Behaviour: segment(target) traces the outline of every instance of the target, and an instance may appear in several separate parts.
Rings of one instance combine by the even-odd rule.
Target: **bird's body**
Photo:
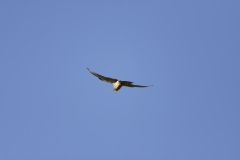
[[[128,81],[124,81],[113,78],[103,76],[94,72],[87,68],[90,73],[97,77],[101,80],[106,82],[111,83],[113,84],[113,88],[114,92],[117,92],[122,86],[131,87],[138,87],[143,88],[148,87],[153,85],[146,86],[138,85],[134,85],[133,82]]]
[[[114,92],[117,92],[122,86],[120,81],[115,81],[117,82],[113,83],[113,88]]]

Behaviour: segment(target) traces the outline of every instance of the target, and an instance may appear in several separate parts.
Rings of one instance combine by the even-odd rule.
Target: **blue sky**
[[[240,154],[240,115],[240,73],[240,44],[240,1],[207,0],[197,1],[158,0],[142,1],[90,1],[1,1],[0,10],[0,76],[0,159],[9,160],[42,160],[78,159],[101,160],[116,159],[157,160],[161,159],[174,160],[210,160],[214,159],[223,160],[240,160]],[[142,89],[124,87],[116,93],[113,92],[112,85],[99,80],[87,71],[87,67],[102,75],[135,82],[137,84],[155,86]]]

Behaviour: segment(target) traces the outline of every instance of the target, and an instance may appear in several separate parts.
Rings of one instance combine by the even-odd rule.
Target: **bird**
[[[87,68],[89,72],[100,79],[100,80],[113,84],[113,91],[116,92],[121,89],[121,87],[125,86],[128,87],[136,87],[143,88],[153,86],[153,85],[144,86],[140,85],[136,85],[132,83],[134,82],[128,81],[119,80],[115,78],[106,77],[96,73],[92,71],[88,68]]]

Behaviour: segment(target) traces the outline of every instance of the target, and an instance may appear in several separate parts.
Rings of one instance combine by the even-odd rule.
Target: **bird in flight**
[[[101,80],[106,82],[111,83],[113,84],[113,88],[114,92],[117,92],[122,86],[131,87],[138,87],[143,88],[152,86],[154,85],[145,86],[132,84],[134,83],[129,81],[124,81],[113,78],[103,76],[94,72],[87,68],[90,73],[97,77]]]

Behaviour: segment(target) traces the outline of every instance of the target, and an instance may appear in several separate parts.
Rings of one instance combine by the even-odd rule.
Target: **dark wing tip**
[[[92,73],[92,72],[88,67],[87,69],[88,71]]]

